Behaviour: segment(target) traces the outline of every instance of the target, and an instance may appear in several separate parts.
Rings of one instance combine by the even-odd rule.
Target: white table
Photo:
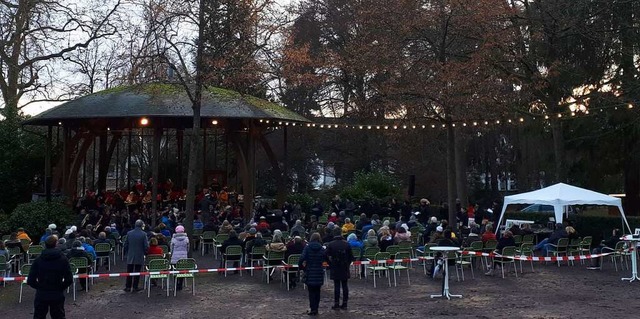
[[[640,242],[640,238],[635,238],[634,239],[632,235],[627,235],[621,238],[624,239],[622,240],[632,243],[628,246],[631,247],[632,271],[632,276],[629,278],[622,278],[622,280],[627,280],[632,283],[635,279],[640,281],[640,277],[638,277],[637,264],[637,243]]]
[[[443,261],[444,261],[443,265],[444,269],[443,278],[443,289],[441,294],[435,294],[431,295],[431,298],[441,297],[445,297],[450,300],[452,296],[453,297],[462,298],[462,295],[456,295],[450,294],[449,290],[448,265],[447,252],[460,250],[460,247],[444,246],[437,246],[429,248],[433,251],[438,251],[443,252]]]

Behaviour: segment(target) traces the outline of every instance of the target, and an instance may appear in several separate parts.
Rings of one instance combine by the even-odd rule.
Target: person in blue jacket
[[[310,309],[307,314],[311,316],[315,316],[318,315],[318,311],[320,299],[320,294],[321,288],[324,283],[324,274],[323,263],[327,261],[325,250],[320,242],[321,240],[320,234],[316,232],[311,235],[309,244],[304,249],[301,257],[299,261],[299,266],[304,272],[304,276],[303,281],[307,286],[309,293],[309,297]]]

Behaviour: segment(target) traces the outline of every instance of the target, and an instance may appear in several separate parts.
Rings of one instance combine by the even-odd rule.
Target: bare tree
[[[55,99],[54,79],[48,75],[53,74],[52,63],[79,49],[88,47],[93,41],[115,34],[117,26],[112,20],[117,15],[117,11],[120,6],[120,0],[86,1],[59,0],[55,1],[35,0],[26,1],[9,0],[0,2],[0,90],[4,104],[1,113],[7,119],[14,119],[22,107],[35,102]],[[28,97],[30,102],[20,104],[22,97]]]

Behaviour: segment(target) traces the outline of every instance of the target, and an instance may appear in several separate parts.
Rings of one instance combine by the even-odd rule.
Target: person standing
[[[64,292],[73,282],[73,278],[68,260],[56,247],[58,239],[56,235],[50,235],[45,241],[45,249],[39,257],[35,259],[28,275],[27,284],[36,290],[34,302],[34,319],[46,318],[48,312],[52,319],[65,319],[65,314],[64,303],[65,299]]]
[[[127,238],[124,244],[124,250],[127,256],[127,273],[136,272],[140,272],[144,263],[144,257],[149,248],[149,241],[143,229],[145,223],[141,220],[137,220],[135,223],[135,228],[127,233]],[[139,276],[131,277],[133,276],[127,276],[126,281],[126,286],[124,289],[125,292],[137,292],[143,289],[138,287],[140,278]]]
[[[345,240],[343,236],[336,236],[332,242],[327,245],[326,251],[329,262],[331,279],[334,281],[334,304],[331,308],[335,310],[340,309],[347,309],[349,291],[347,282],[350,277],[350,266],[354,258],[350,243]],[[340,290],[342,286],[343,299],[342,305],[339,304],[340,298]],[[354,240],[357,240],[355,234],[351,234],[350,237],[354,237]],[[362,244],[360,242],[360,249],[362,248]]]
[[[315,316],[318,315],[318,311],[320,299],[320,293],[324,280],[323,263],[328,260],[326,258],[325,250],[320,242],[320,236],[318,232],[311,234],[310,242],[304,249],[301,257],[299,261],[299,268],[304,270],[305,275],[303,281],[308,286],[310,309],[307,314],[311,316]]]

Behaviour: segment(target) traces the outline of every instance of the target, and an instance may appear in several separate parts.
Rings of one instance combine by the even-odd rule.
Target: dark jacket
[[[322,286],[324,282],[324,273],[322,265],[326,260],[325,250],[319,242],[315,241],[309,243],[305,248],[299,261],[299,267],[305,271],[305,279],[304,283],[308,286]]]
[[[568,238],[568,235],[564,228],[562,228],[555,231],[551,234],[549,238],[548,243],[556,245],[561,238]]]
[[[254,247],[263,247],[268,243],[262,238],[255,238],[255,239],[248,241],[245,242],[246,247],[245,248],[247,253],[252,253],[253,246]]]
[[[390,237],[386,238],[380,238],[378,242],[379,247],[381,252],[386,252],[387,247],[393,245],[394,245],[393,237]]]
[[[135,229],[128,232],[127,234],[127,238],[124,244],[124,250],[126,254],[127,258],[126,257],[127,264],[142,265],[144,264],[144,257],[149,247],[149,242],[147,237],[144,231],[141,228],[137,227]]]
[[[36,290],[36,300],[42,300],[51,301],[64,300],[64,291],[73,283],[73,276],[71,272],[69,263],[66,257],[57,249],[45,249],[42,253],[34,262],[28,275],[27,284]]]
[[[516,244],[515,241],[513,237],[501,237],[498,241],[496,248],[496,252],[497,250],[500,254],[501,253],[503,248],[511,246],[514,246],[515,248]]]
[[[226,248],[229,246],[233,246],[237,245],[242,247],[243,254],[244,252],[244,242],[237,237],[230,237],[222,243],[221,250],[222,253],[226,253]]]
[[[350,278],[350,264],[355,259],[350,246],[349,243],[342,238],[337,238],[327,245],[326,253],[331,271],[330,275],[332,280],[339,280],[343,281]]]
[[[295,240],[287,244],[287,249],[285,253],[285,261],[287,261],[287,260],[290,255],[297,254],[302,254],[303,251],[306,245],[302,240],[300,243],[296,243]]]

